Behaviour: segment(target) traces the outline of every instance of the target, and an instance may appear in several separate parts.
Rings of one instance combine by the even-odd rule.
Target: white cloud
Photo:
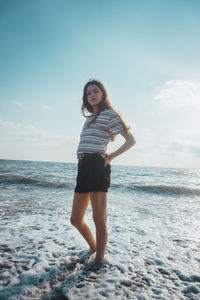
[[[168,137],[168,143],[169,149],[171,149],[174,151],[187,151],[191,156],[194,155],[198,154],[199,158],[200,156],[200,136],[199,131],[194,129],[195,128],[180,128],[182,129],[177,129],[172,135],[171,137]]]
[[[48,105],[44,104],[43,106],[42,104],[42,108],[47,111],[52,111],[52,108]]]
[[[33,124],[24,125],[10,121],[0,120],[0,158],[14,159],[18,159],[58,161],[72,161],[76,162],[76,157],[75,153],[77,146],[77,141],[75,137],[66,136],[66,134],[61,133],[56,133],[44,131],[32,125]]]
[[[21,124],[17,124],[13,122],[0,120],[0,128],[12,128],[19,127],[17,128],[21,127]]]
[[[3,137],[8,139],[12,137],[15,140],[28,140],[30,141],[31,139],[35,141],[35,140],[39,140],[38,141],[42,138],[45,138],[46,136],[44,132],[36,128],[32,125],[26,125],[26,126],[19,123],[17,123],[10,121],[6,121],[0,120],[0,136],[4,135],[5,136]]]
[[[24,109],[24,104],[18,101],[12,101],[12,103],[19,107],[19,108]]]
[[[159,88],[159,92],[158,93],[155,97],[155,99],[160,101],[165,105],[168,107],[191,107],[196,109],[200,109],[200,83],[197,83],[180,80],[171,80],[166,82],[163,86]]]
[[[154,130],[147,128],[141,130],[137,132],[136,139],[136,144],[131,152],[126,155],[130,157],[129,163],[134,163],[138,165],[151,166],[179,167],[200,168],[200,138],[199,127],[194,127],[192,123],[191,126],[186,127],[186,123],[184,128],[183,126],[177,127],[173,126],[173,128],[168,129],[167,127],[162,131],[156,129]],[[159,129],[159,122],[158,127]]]

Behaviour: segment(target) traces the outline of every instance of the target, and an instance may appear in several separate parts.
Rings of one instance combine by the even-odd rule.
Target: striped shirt
[[[91,122],[93,116],[92,115],[87,118],[83,127],[82,131],[80,135],[80,140],[77,152],[76,153],[78,160],[81,153],[98,153],[105,157],[107,149],[107,145],[111,139],[112,136],[121,133],[126,130],[119,116],[116,112],[111,109],[106,109],[101,111],[94,122],[92,124],[88,124]]]

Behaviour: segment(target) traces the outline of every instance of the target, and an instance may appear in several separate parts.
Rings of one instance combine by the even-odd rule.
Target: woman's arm
[[[136,142],[134,138],[131,133],[124,132],[120,134],[126,139],[124,140],[126,140],[124,144],[118,149],[112,153],[110,154],[106,157],[107,162],[105,162],[106,164],[111,162],[112,159],[120,155],[125,152],[130,148],[136,144]]]

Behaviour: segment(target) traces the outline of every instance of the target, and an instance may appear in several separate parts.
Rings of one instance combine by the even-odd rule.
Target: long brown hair
[[[117,113],[121,120],[124,127],[125,131],[129,132],[130,127],[128,127],[125,123],[121,118],[121,117],[113,108],[111,104],[109,99],[108,94],[104,85],[99,81],[94,79],[90,79],[85,85],[83,91],[82,101],[83,101],[81,108],[83,116],[85,117],[89,117],[86,115],[85,116],[85,112],[93,113],[93,108],[89,103],[87,97],[87,89],[89,85],[95,85],[101,90],[102,94],[102,100],[98,105],[98,112],[94,114],[94,116],[89,124],[93,123],[96,119],[97,117],[100,113],[102,111],[105,109],[111,109]],[[111,139],[111,141],[114,141],[116,136],[113,135]]]

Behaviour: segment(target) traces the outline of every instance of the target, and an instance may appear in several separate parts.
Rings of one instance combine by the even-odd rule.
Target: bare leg
[[[95,252],[96,250],[96,243],[91,230],[88,225],[84,222],[84,218],[85,212],[89,203],[89,193],[74,193],[73,205],[72,209],[71,218],[70,220],[72,225],[74,225],[78,230],[87,242],[89,245],[91,250]]]
[[[98,264],[102,262],[105,253],[108,236],[107,231],[107,193],[105,192],[92,192],[91,191],[90,196],[93,212],[93,216],[94,222],[96,226],[96,257],[95,261],[97,265]]]

